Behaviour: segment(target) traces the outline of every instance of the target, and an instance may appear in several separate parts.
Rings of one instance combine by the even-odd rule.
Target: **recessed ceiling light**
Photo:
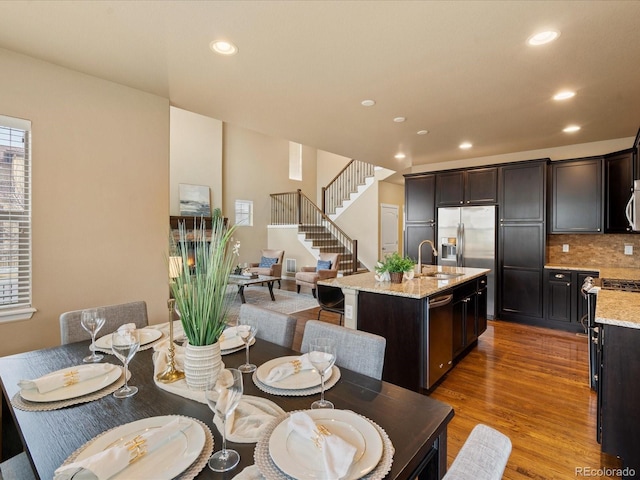
[[[468,149],[472,147],[472,144],[468,142],[464,142],[459,145],[460,150],[461,149]]]
[[[402,153],[398,153],[393,157],[399,160],[406,158],[406,155]]]
[[[232,55],[237,54],[238,50],[237,46],[232,43],[225,41],[214,41],[210,43],[210,48],[215,52],[222,55]]]
[[[571,98],[575,96],[575,92],[571,91],[562,91],[554,95],[553,99],[556,100],[565,100]]]
[[[401,123],[406,121],[406,118],[401,116],[393,118],[395,119],[392,120],[397,123]]]
[[[428,130],[419,130],[417,133],[417,135],[425,135],[429,133]]]
[[[581,128],[580,126],[574,125],[570,125],[563,129],[563,132],[568,133],[572,133],[580,130]]]
[[[531,36],[527,39],[527,43],[532,46],[537,46],[546,44],[551,42],[555,40],[560,36],[560,32],[555,30],[550,30],[546,31],[542,31]]]
[[[370,107],[375,105],[377,103],[373,100],[369,99],[361,101],[361,105],[362,105],[366,107]]]

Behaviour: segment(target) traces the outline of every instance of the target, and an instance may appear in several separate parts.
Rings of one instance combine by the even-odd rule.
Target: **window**
[[[289,179],[302,181],[302,145],[298,143],[293,142],[289,142]]]
[[[253,201],[245,200],[236,200],[235,205],[235,224],[238,226],[253,226]]]
[[[30,122],[0,115],[0,322],[26,319],[30,318],[34,311],[31,304],[31,158],[31,141]]]

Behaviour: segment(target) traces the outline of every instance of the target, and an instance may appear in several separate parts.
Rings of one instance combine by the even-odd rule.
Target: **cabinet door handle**
[[[569,283],[565,284],[569,287],[572,285]]]
[[[442,369],[444,365],[445,364],[440,364],[439,367],[440,368]]]
[[[555,274],[555,278],[556,278],[560,279],[565,277],[565,275],[563,274]]]
[[[451,365],[452,363],[451,359],[450,361],[447,362],[448,365]]]

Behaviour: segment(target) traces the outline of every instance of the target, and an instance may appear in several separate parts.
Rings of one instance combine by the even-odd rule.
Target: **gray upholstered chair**
[[[486,425],[478,424],[473,429],[445,476],[442,480],[501,480],[512,448],[511,440],[500,432]]]
[[[148,326],[148,319],[146,302],[142,301],[137,301],[129,303],[105,306],[105,324],[98,333],[99,337],[113,332],[121,325],[127,323],[134,323],[138,329]],[[91,339],[90,334],[83,329],[81,325],[81,314],[82,310],[76,310],[63,313],[59,318],[60,324],[61,344],[71,343]]]
[[[309,287],[312,291],[312,295],[316,298],[317,281],[337,277],[339,262],[339,253],[319,253],[319,261],[330,261],[330,269],[317,269],[317,266],[303,266],[300,271],[295,274],[297,289],[297,293],[300,293],[301,286]]]
[[[7,459],[0,464],[0,480],[35,480],[36,476],[33,471],[30,461],[25,452],[20,453]]]
[[[256,337],[288,348],[292,347],[297,321],[294,317],[257,306],[249,304],[241,304],[238,320],[239,324],[246,324],[258,327]]]
[[[386,338],[374,334],[314,320],[308,320],[305,325],[301,349],[302,353],[308,353],[310,342],[317,338],[333,338],[336,342],[336,365],[346,368],[351,370],[380,380],[382,376],[386,343]]]
[[[276,277],[281,277],[282,273],[282,266],[284,259],[284,250],[265,249],[261,251],[261,262],[255,263],[250,263],[249,267],[249,271],[261,275]],[[282,282],[278,281],[279,289]],[[275,263],[270,263],[274,260],[275,258]]]

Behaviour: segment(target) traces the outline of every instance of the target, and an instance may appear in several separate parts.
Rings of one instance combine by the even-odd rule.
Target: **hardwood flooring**
[[[602,454],[595,438],[596,426],[596,395],[588,386],[588,354],[586,337],[571,333],[498,321],[490,321],[487,330],[480,338],[477,346],[462,361],[457,364],[430,396],[453,406],[456,413],[448,428],[448,463],[451,463],[474,426],[483,423],[493,427],[510,437],[513,447],[503,478],[509,480],[562,480],[580,478],[577,468],[589,469],[590,477],[609,479],[621,477],[603,475],[599,470],[621,468],[618,459]],[[319,307],[292,315],[299,319],[293,348],[299,349],[306,320],[317,318]],[[338,324],[339,315],[323,312],[320,320]]]

